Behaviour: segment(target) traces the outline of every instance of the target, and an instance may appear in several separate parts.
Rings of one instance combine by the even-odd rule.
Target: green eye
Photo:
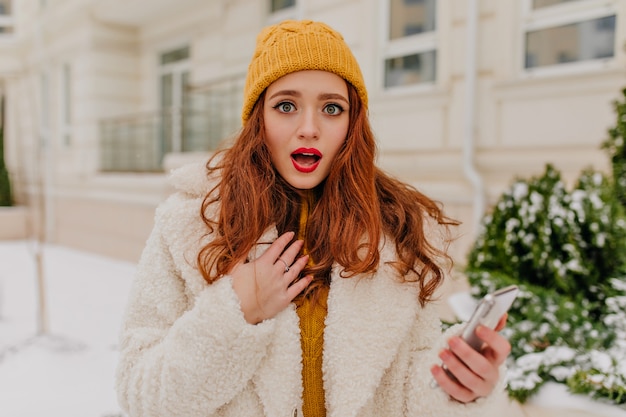
[[[287,113],[291,112],[295,110],[295,106],[292,103],[288,102],[280,102],[282,103],[278,103],[274,108],[280,111],[280,112]]]
[[[337,115],[342,113],[343,112],[343,108],[340,106],[336,104],[330,104],[326,106],[325,105],[324,111],[329,115]]]

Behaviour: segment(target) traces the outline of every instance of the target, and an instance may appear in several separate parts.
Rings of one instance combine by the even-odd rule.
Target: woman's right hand
[[[303,245],[303,240],[298,240],[290,244],[294,236],[294,232],[286,232],[274,241],[263,255],[251,262],[238,262],[231,271],[233,289],[239,298],[242,311],[247,322],[254,324],[273,317],[286,308],[296,296],[310,284],[312,277],[308,276],[294,282],[306,265],[308,260],[308,254],[295,260]]]

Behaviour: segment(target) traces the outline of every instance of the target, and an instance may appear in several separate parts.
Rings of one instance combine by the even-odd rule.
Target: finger
[[[466,342],[462,338],[458,336],[453,336],[448,340],[448,344],[451,352],[453,352],[456,357],[460,358],[463,362],[468,363],[484,360],[484,358],[482,354],[474,349]]]
[[[284,276],[286,281],[286,285],[290,285],[299,275],[302,270],[306,267],[310,255],[303,255],[295,262],[290,266],[289,271],[285,271]],[[281,265],[283,263],[279,262]]]
[[[452,377],[440,366],[435,365],[431,367],[431,373],[441,389],[453,398],[460,402],[465,403],[472,401],[477,398],[476,394],[460,384]]]
[[[297,281],[287,289],[287,295],[290,301],[291,301],[307,287],[313,280],[313,276],[309,275]]]
[[[302,240],[298,240],[289,246],[275,261],[274,265],[278,265],[281,270],[282,274],[287,274],[290,270],[294,270],[296,274],[291,276],[293,280],[296,277],[302,269],[303,267],[298,268],[294,260],[297,255],[302,247],[304,243]]]
[[[491,389],[491,384],[497,380],[497,368],[485,357],[481,353],[477,352],[466,343],[460,337],[452,337],[449,342],[450,348],[449,352],[445,350],[440,353],[440,357],[444,360],[444,363],[459,381],[463,385],[482,396],[488,394]]]
[[[500,319],[498,323],[495,328],[496,331],[501,331],[506,325],[506,324],[508,317],[508,313],[505,313]]]
[[[280,259],[282,259],[289,265],[293,264],[298,254],[303,247],[304,241],[302,240],[297,240],[288,246],[280,255]]]
[[[273,263],[283,252],[289,243],[293,238],[295,233],[291,231],[283,234],[276,239],[262,256],[263,257],[270,258]]]
[[[488,347],[484,349],[485,353],[485,357],[498,366],[505,361],[511,350],[511,346],[508,340],[496,331],[482,325],[477,327],[476,331],[476,335],[487,344]]]
[[[478,361],[473,363],[468,360],[466,362],[457,356],[451,351],[447,350],[443,350],[439,355],[445,367],[452,375],[452,379],[478,396],[485,396],[489,394],[494,380],[493,375],[493,367],[487,360]],[[468,363],[473,367],[479,368],[476,372]]]

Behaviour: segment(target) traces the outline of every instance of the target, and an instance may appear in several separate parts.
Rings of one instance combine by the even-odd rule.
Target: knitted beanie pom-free
[[[249,66],[244,91],[244,96],[242,112],[242,122],[246,122],[250,116],[251,111],[262,92],[272,83],[283,76],[295,72],[305,70],[319,70],[331,72],[343,78],[355,87],[365,108],[368,104],[367,92],[362,74],[357,61],[340,33],[323,23],[306,20],[299,21],[287,20],[277,24],[267,27],[261,31],[257,37],[256,48]]]

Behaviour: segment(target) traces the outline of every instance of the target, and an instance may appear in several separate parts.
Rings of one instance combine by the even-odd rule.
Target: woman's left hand
[[[505,361],[511,350],[511,346],[507,339],[497,332],[505,327],[507,316],[504,315],[494,330],[481,325],[477,327],[476,334],[484,343],[483,347],[479,353],[471,347],[458,336],[451,337],[448,342],[449,348],[443,350],[438,354],[443,362],[442,366],[436,365],[431,368],[431,372],[440,387],[453,398],[461,402],[466,403],[488,395],[492,392],[499,380],[499,368]],[[450,376],[443,367],[447,369],[454,377]]]

